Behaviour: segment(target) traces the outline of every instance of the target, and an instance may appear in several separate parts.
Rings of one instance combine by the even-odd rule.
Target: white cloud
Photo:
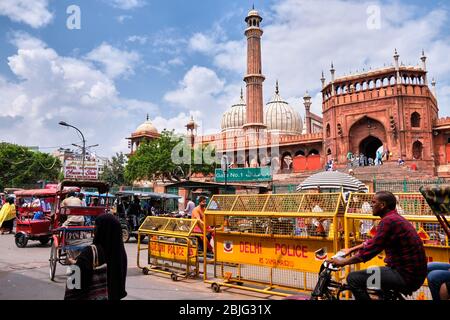
[[[113,78],[134,74],[134,70],[135,66],[139,63],[140,59],[140,55],[136,52],[132,51],[123,51],[112,46],[107,43],[102,43],[101,45],[90,52],[86,57],[88,60],[100,63],[108,75]]]
[[[178,57],[172,59],[167,62],[169,65],[176,66],[184,65],[184,62],[182,58]]]
[[[127,20],[131,20],[133,17],[129,15],[121,15],[117,17],[116,16],[117,21],[121,24],[122,24]]]
[[[26,23],[27,24],[34,28],[39,28],[44,26],[50,23],[53,18],[53,14],[47,9],[49,0],[35,0],[31,1],[27,0],[0,0],[0,15],[7,16],[12,20],[16,22]]]
[[[128,37],[127,42],[133,42],[131,43],[137,42],[141,44],[142,45],[146,44],[148,40],[148,37],[144,36],[133,35],[133,36]]]
[[[339,76],[358,70],[383,67],[384,64],[392,64],[394,47],[398,49],[403,62],[415,65],[420,62],[421,49],[424,48],[428,57],[428,67],[430,79],[433,75],[441,79],[440,84],[445,87],[450,85],[450,65],[447,60],[450,50],[450,38],[446,29],[449,22],[448,12],[438,7],[425,12],[423,6],[416,6],[395,2],[388,4],[380,4],[381,12],[381,29],[368,29],[367,24],[369,17],[366,9],[374,2],[318,0],[314,1],[286,0],[274,3],[269,12],[261,12],[264,19],[262,25],[264,32],[262,40],[262,72],[266,77],[264,88],[265,102],[270,99],[276,79],[280,79],[280,88],[284,97],[296,97],[301,98],[307,89],[314,98],[321,88],[320,78],[322,69],[330,80],[329,69],[332,60]],[[211,58],[215,66],[222,70],[244,75],[246,71],[246,38],[223,41],[224,35],[216,36],[214,32],[195,33],[190,40],[190,49],[203,53]],[[314,99],[313,111],[321,112],[320,99]],[[441,115],[450,114],[450,108],[441,104]],[[449,97],[441,97],[442,101],[450,101]],[[445,90],[440,90],[442,96],[447,94]],[[246,27],[242,18],[242,30]]]
[[[43,42],[24,33],[14,34],[13,42],[17,47],[17,52],[8,58],[8,64],[12,73],[20,80],[12,82],[0,76],[0,123],[7,121],[9,125],[0,127],[0,135],[3,140],[26,145],[50,146],[65,145],[79,141],[75,131],[57,125],[62,120],[74,125],[82,131],[90,144],[99,143],[100,147],[96,150],[101,154],[110,155],[117,151],[128,151],[120,148],[127,145],[122,142],[145,118],[145,114],[149,113],[153,116],[158,113],[158,107],[151,102],[125,98],[120,96],[113,78],[109,74],[98,69],[89,61],[62,56]]]
[[[164,100],[175,107],[190,110],[190,114],[194,115],[195,121],[200,125],[199,129],[199,133],[209,133],[220,131],[220,123],[222,115],[231,105],[239,100],[240,88],[239,84],[228,83],[223,79],[219,78],[214,71],[205,67],[197,66],[193,66],[185,75],[182,81],[180,81],[178,89],[165,93]],[[178,120],[171,120],[176,122]]]
[[[146,1],[142,0],[103,0],[114,7],[125,10],[128,10],[144,6],[145,4],[146,6]]]

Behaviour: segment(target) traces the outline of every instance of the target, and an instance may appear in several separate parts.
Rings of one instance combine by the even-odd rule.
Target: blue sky
[[[423,47],[428,57],[429,78],[436,77],[441,116],[450,116],[450,63],[448,59],[450,49],[449,6],[446,1],[393,1],[293,0],[265,1],[195,0],[191,1],[117,0],[1,0],[0,5],[0,133],[2,140],[29,145],[38,145],[51,152],[52,147],[79,142],[73,131],[57,126],[58,121],[64,120],[77,126],[85,133],[89,144],[99,143],[98,154],[110,156],[118,151],[127,151],[126,137],[145,120],[147,112],[157,129],[170,128],[184,133],[184,125],[191,115],[200,123],[202,133],[219,132],[221,114],[238,99],[245,68],[244,19],[253,2],[263,17],[263,72],[266,77],[263,94],[267,103],[273,94],[275,81],[279,79],[281,95],[303,116],[302,97],[307,89],[313,97],[313,111],[321,113],[320,78],[323,69],[328,80],[330,62],[334,62],[338,76],[392,63],[393,50],[398,48],[403,63],[417,65]],[[81,30],[68,30],[66,8],[75,4],[81,9]],[[380,28],[369,28],[367,24],[372,6],[379,8]]]

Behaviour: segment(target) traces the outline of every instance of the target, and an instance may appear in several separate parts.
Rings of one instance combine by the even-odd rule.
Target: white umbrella
[[[319,187],[322,189],[341,189],[341,187],[343,191],[354,191],[367,192],[368,188],[361,181],[350,175],[341,172],[335,171],[325,171],[312,175],[306,179],[297,187],[297,191],[316,189]]]

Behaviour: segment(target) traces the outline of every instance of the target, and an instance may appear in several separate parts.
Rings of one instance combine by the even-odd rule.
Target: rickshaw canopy
[[[29,190],[23,190],[14,192],[15,196],[18,197],[47,197],[56,196],[57,192],[57,189],[31,189]],[[76,187],[67,187],[63,189],[63,193],[74,192],[78,192],[80,189]]]

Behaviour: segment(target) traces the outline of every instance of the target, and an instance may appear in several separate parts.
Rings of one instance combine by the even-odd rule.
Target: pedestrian
[[[8,232],[10,235],[13,231],[14,221],[16,217],[16,208],[14,202],[14,198],[10,197],[6,199],[6,202],[2,207],[0,211],[0,226],[1,234]]]
[[[138,226],[138,218],[142,213],[142,209],[140,205],[140,201],[139,197],[135,196],[132,204],[129,206],[127,214],[130,220],[133,227],[133,230],[136,230]]]
[[[191,217],[192,216],[192,212],[194,209],[195,208],[195,204],[192,200],[192,198],[187,198],[187,203],[186,207],[184,211],[184,213],[187,217]]]
[[[352,167],[353,153],[350,151],[348,151],[347,155],[347,159],[348,167]]]
[[[364,157],[365,157],[363,153],[360,154],[359,162],[360,160],[359,166],[362,166],[363,168],[364,164]]]
[[[380,150],[379,149],[376,153],[376,157],[378,165],[382,165],[383,164],[382,159],[382,154]]]
[[[122,238],[122,232],[120,223],[113,215],[107,214],[103,214],[98,216],[95,222],[93,245],[97,253],[98,261],[96,265],[101,266],[106,263],[107,275],[106,274],[107,296],[107,300],[120,300],[127,296],[126,287],[127,265],[127,257]],[[92,286],[94,270],[93,265],[94,261],[93,246],[86,246],[75,260],[71,259],[70,263],[79,267],[81,279],[81,288],[70,290],[68,295],[66,294],[65,299],[78,300],[91,299],[95,299],[95,293]]]
[[[206,204],[206,199],[204,196],[200,196],[199,199],[199,205],[193,209],[192,214],[192,219],[197,219],[197,222],[194,228],[193,232],[199,234],[203,235],[204,234],[205,224],[205,217],[204,213],[206,209],[207,203]],[[198,241],[199,243],[198,247],[200,252],[204,250],[203,243],[203,237],[197,236]],[[211,240],[212,236],[210,232],[207,232],[206,235],[207,242],[208,244]]]

